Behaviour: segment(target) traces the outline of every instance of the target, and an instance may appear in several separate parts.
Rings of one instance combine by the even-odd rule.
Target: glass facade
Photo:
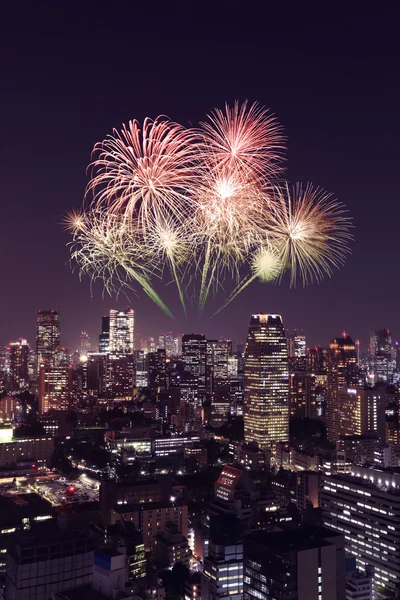
[[[55,367],[59,365],[60,342],[60,317],[58,311],[52,310],[38,311],[37,320],[36,348],[37,354],[37,365],[39,370],[40,364],[44,363],[50,367]]]
[[[289,437],[289,379],[287,342],[282,320],[279,315],[258,314],[252,316],[248,334],[245,356],[244,381],[244,425],[245,439],[247,443],[256,442],[260,448],[269,447],[278,442],[286,442]]]
[[[129,308],[125,311],[110,310],[109,323],[109,353],[119,353],[132,354],[134,350],[134,313],[133,309]]]

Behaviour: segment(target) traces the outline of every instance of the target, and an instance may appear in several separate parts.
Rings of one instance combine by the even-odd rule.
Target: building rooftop
[[[34,493],[23,493],[21,494],[14,494],[0,495],[0,523],[8,522],[11,520],[16,520],[24,518],[30,518],[38,516],[53,515],[54,509],[51,504],[51,503]]]
[[[89,585],[86,585],[62,591],[54,594],[54,600],[105,600],[106,596],[100,592],[95,590]],[[118,596],[119,600],[123,600],[124,598],[133,597],[130,595],[128,595],[121,591],[120,591]]]
[[[256,531],[250,535],[247,539],[252,542],[258,544],[267,550],[277,553],[285,553],[294,550],[302,550],[331,545],[328,540],[342,535],[324,527],[310,527],[304,527],[276,532]]]

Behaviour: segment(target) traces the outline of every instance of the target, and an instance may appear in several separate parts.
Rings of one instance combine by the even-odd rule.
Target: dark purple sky
[[[387,326],[400,337],[399,294],[399,221],[400,95],[398,29],[398,11],[375,7],[375,12],[358,11],[349,2],[345,12],[300,3],[293,12],[290,2],[272,10],[270,2],[155,2],[147,13],[136,8],[137,2],[14,2],[15,8],[3,9],[0,20],[1,112],[0,138],[2,265],[0,344],[24,336],[33,342],[37,309],[58,308],[61,312],[62,344],[75,346],[80,329],[87,329],[93,337],[98,333],[102,314],[112,307],[125,307],[127,300],[103,299],[100,285],[95,287],[92,298],[87,278],[81,282],[68,266],[67,236],[59,226],[66,211],[80,205],[86,181],[85,170],[93,144],[123,122],[164,113],[183,124],[198,123],[211,108],[236,99],[258,100],[276,112],[288,135],[288,177],[290,181],[311,181],[334,193],[349,209],[356,225],[353,253],[343,268],[321,284],[290,291],[286,282],[279,287],[255,284],[214,320],[170,323],[146,298],[131,298],[141,333],[158,334],[160,330],[201,331],[213,337],[244,338],[251,312],[281,312],[286,326],[304,328],[311,344],[325,343],[344,329],[365,342],[370,329]],[[200,10],[178,7],[198,5]]]

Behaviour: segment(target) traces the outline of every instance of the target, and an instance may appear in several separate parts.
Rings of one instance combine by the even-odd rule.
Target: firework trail
[[[157,221],[148,233],[147,246],[151,251],[152,257],[158,259],[161,264],[161,270],[166,263],[170,266],[170,271],[175,282],[178,292],[180,301],[186,317],[186,307],[181,280],[183,280],[184,275],[181,271],[181,265],[185,265],[192,251],[193,246],[192,241],[182,225],[177,224],[170,218],[167,220]]]
[[[131,287],[128,282],[133,281],[139,284],[143,290],[169,317],[173,318],[172,313],[156,292],[150,283],[151,277],[155,274],[157,267],[149,261],[135,235],[135,231],[119,218],[112,215],[91,211],[84,213],[71,212],[66,218],[66,228],[72,232],[71,253],[71,259],[78,264],[81,273],[89,275],[92,280],[102,279],[106,290],[111,294],[123,286]]]
[[[262,282],[271,282],[277,279],[281,274],[284,266],[282,260],[275,251],[270,248],[261,248],[255,252],[254,256],[251,260],[251,273],[242,280],[228,297],[225,302],[213,315],[214,317],[227,306],[249,285],[257,278]]]
[[[248,107],[247,101],[241,105],[237,101],[233,106],[225,105],[225,111],[217,109],[208,117],[210,122],[202,123],[203,144],[201,150],[204,167],[202,173],[199,195],[199,229],[204,233],[206,250],[204,256],[199,297],[199,310],[203,311],[210,289],[217,286],[221,278],[221,270],[229,268],[237,275],[241,264],[250,250],[257,244],[265,206],[261,192],[263,188],[269,187],[269,181],[281,172],[282,151],[284,144],[282,129],[273,115],[255,103]]]

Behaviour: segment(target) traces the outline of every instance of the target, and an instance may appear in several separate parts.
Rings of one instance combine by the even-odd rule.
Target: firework
[[[144,120],[142,127],[135,119],[94,146],[90,168],[91,178],[86,189],[84,208],[68,216],[68,228],[72,232],[71,257],[92,280],[102,278],[106,291],[114,292],[126,286],[131,289],[141,288],[169,317],[174,316],[154,289],[153,281],[169,274],[176,287],[183,309],[186,315],[185,297],[189,288],[198,289],[198,311],[203,312],[210,293],[227,287],[226,300],[218,312],[232,301],[255,280],[266,282],[280,281],[286,272],[290,273],[290,284],[294,286],[299,277],[304,284],[330,274],[342,264],[348,252],[350,220],[342,204],[318,187],[297,185],[291,190],[287,184],[277,184],[277,177],[281,176],[284,141],[281,126],[270,112],[257,104],[235,102],[233,106],[226,105],[223,110],[215,109],[198,129],[187,129],[163,116]]]
[[[191,193],[196,177],[193,156],[193,143],[196,137],[193,132],[163,117],[159,117],[154,120],[145,118],[142,129],[137,120],[132,120],[119,131],[113,129],[113,134],[95,145],[93,152],[94,159],[90,167],[92,176],[86,191],[86,197],[93,197],[92,204],[95,208],[104,207],[109,213],[124,215],[129,219],[136,219],[145,234],[154,220],[170,219],[171,215],[181,221],[185,218]]]
[[[285,142],[282,128],[275,117],[266,109],[255,103],[249,106],[247,100],[241,105],[236,101],[232,107],[225,105],[225,110],[215,109],[208,117],[209,121],[201,124],[204,144],[205,161],[215,167],[224,169],[228,168],[233,173],[240,172],[242,176],[252,183],[257,183],[261,180],[270,179],[280,172]]]
[[[169,266],[174,281],[176,285],[181,303],[186,316],[186,307],[182,282],[187,269],[188,260],[192,257],[194,245],[190,235],[187,230],[188,223],[186,223],[185,228],[181,225],[176,223],[173,219],[169,218],[154,223],[148,232],[146,243],[147,250],[150,251],[152,260],[160,263],[161,271],[165,265]]]
[[[230,303],[249,285],[256,279],[259,279],[262,283],[272,282],[278,278],[281,275],[284,265],[281,259],[274,249],[268,248],[259,248],[251,259],[250,262],[251,272],[242,280],[228,297],[223,305],[215,312],[213,316],[217,314]]]
[[[89,275],[92,280],[101,279],[108,293],[117,292],[125,286],[135,291],[131,282],[138,284],[149,297],[169,316],[173,318],[172,313],[156,292],[151,284],[151,278],[156,274],[157,266],[149,260],[149,256],[144,252],[144,248],[137,236],[137,232],[119,217],[98,211],[89,211],[80,213],[74,212],[67,216],[66,227],[72,232],[71,253],[72,261],[79,265],[81,274]]]
[[[298,183],[292,190],[286,185],[276,189],[275,202],[271,206],[271,217],[268,224],[268,234],[270,242],[280,258],[286,269],[290,270],[292,287],[296,284],[298,273],[304,285],[314,280],[319,281],[326,275],[331,276],[333,270],[343,264],[346,256],[349,252],[348,243],[352,237],[349,231],[351,223],[343,204],[334,199],[333,195],[309,184],[304,187]]]
[[[240,266],[245,260],[250,250],[256,243],[261,234],[263,202],[257,189],[243,181],[239,173],[227,175],[223,170],[209,173],[207,177],[203,177],[199,193],[198,207],[195,216],[195,230],[205,257],[201,262],[201,284],[199,298],[199,306],[202,312],[211,287],[217,288],[227,272],[230,277],[238,278]]]

